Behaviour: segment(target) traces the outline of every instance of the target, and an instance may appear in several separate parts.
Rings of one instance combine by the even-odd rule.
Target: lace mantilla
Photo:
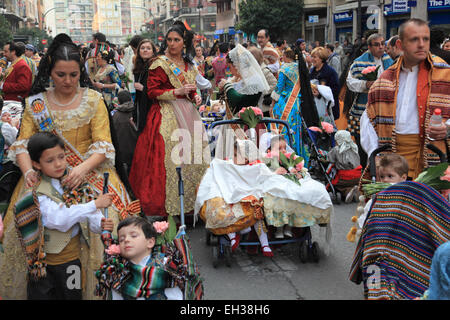
[[[240,44],[237,44],[235,48],[228,53],[232,61],[234,66],[237,68],[242,79],[243,85],[239,89],[235,88],[240,94],[251,95],[268,92],[270,88],[264,75],[258,63],[252,54]]]
[[[114,146],[110,143],[105,141],[98,141],[92,144],[91,144],[87,152],[85,153],[84,158],[87,159],[93,154],[96,153],[101,154],[105,154],[106,158],[106,159],[99,167],[99,169],[104,169],[114,167],[115,161],[115,150]]]

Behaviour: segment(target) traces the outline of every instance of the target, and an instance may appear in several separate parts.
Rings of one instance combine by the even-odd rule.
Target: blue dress
[[[298,80],[299,75],[298,70],[298,64],[294,62],[290,63],[285,63],[282,67],[279,74],[277,85],[272,95],[273,98],[278,98],[278,100],[274,106],[273,113],[274,118],[281,119],[284,110],[286,106],[286,104],[295,85]],[[300,91],[297,97],[286,121],[288,122],[290,127],[293,131],[293,142],[291,146],[298,155],[304,158],[306,167],[308,165],[309,153],[306,146],[303,144],[302,137],[302,127],[300,110],[301,96]],[[289,140],[287,131],[284,126],[281,133],[285,138],[287,143]]]

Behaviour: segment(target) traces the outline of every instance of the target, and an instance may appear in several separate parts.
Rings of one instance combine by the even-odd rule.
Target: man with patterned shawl
[[[367,155],[361,150],[360,143],[360,118],[366,107],[368,96],[368,92],[374,81],[367,81],[362,71],[368,67],[373,66],[379,66],[378,73],[378,77],[393,64],[393,60],[390,57],[384,50],[384,37],[380,34],[372,34],[368,39],[368,50],[356,59],[353,62],[348,73],[346,81],[348,89],[356,93],[356,97],[351,108],[350,109],[348,117],[348,129],[355,139],[358,146],[362,166],[365,167],[367,160]]]
[[[414,179],[427,167],[435,165],[440,161],[438,155],[424,147],[430,142],[440,149],[443,153],[447,153],[449,141],[445,125],[438,127],[429,127],[429,118],[435,109],[441,109],[444,122],[450,117],[450,66],[445,61],[429,53],[430,37],[430,30],[426,22],[419,19],[411,19],[402,24],[399,30],[399,39],[396,45],[403,50],[403,54],[393,66],[383,73],[370,89],[367,107],[361,118],[361,144],[364,149],[369,154],[379,146],[390,143],[393,152],[400,154],[407,159],[409,167],[408,176]]]
[[[270,38],[269,33],[267,29],[261,29],[257,35],[257,41],[262,51],[265,63],[271,72],[278,78],[278,74],[280,67],[280,57],[277,51],[270,42]]]

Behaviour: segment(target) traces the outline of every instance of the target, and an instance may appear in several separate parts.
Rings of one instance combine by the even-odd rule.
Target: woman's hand
[[[99,82],[93,82],[94,87],[98,89],[103,89],[104,86],[105,85]]]
[[[222,79],[218,84],[218,86],[219,90],[223,90],[224,85],[227,83],[226,79]]]
[[[143,91],[144,87],[141,83],[136,82],[135,81],[134,86],[137,91]]]
[[[84,163],[75,167],[70,171],[68,175],[62,182],[63,184],[71,189],[77,188],[84,180],[85,177],[88,172],[83,165]]]
[[[186,96],[190,94],[190,92],[195,91],[197,88],[195,84],[185,84],[182,88],[178,88],[174,90],[174,94],[178,96]]]
[[[38,181],[38,174],[35,170],[31,169],[24,174],[24,178],[27,188],[30,188],[34,186]]]

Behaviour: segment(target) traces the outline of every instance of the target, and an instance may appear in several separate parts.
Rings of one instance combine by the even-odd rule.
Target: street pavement
[[[362,285],[357,285],[348,280],[349,271],[355,249],[356,243],[351,243],[346,240],[346,236],[352,224],[350,220],[355,213],[357,203],[335,205],[331,223],[332,232],[329,256],[325,256],[325,229],[317,226],[312,227],[312,240],[319,242],[320,252],[320,259],[318,263],[310,262],[302,263],[299,258],[299,243],[286,244],[274,250],[274,258],[264,257],[261,252],[256,256],[248,255],[244,246],[240,247],[232,254],[231,267],[227,267],[223,260],[216,269],[212,265],[213,258],[211,246],[206,245],[206,233],[203,222],[199,219],[194,228],[193,224],[188,223],[187,233],[189,237],[194,258],[199,266],[200,273],[204,280],[205,293],[204,300],[363,300],[363,290]]]

